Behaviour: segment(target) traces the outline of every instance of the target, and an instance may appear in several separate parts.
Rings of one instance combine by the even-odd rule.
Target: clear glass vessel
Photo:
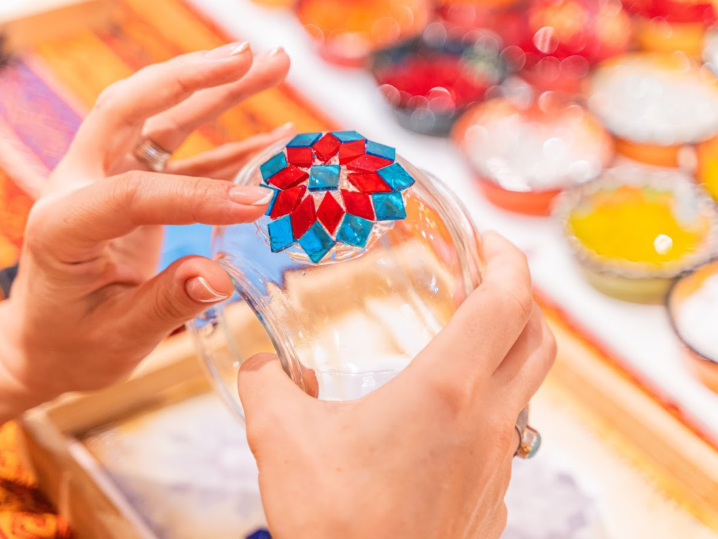
[[[230,275],[236,291],[235,296],[212,308],[189,324],[212,381],[236,414],[243,415],[236,388],[237,373],[241,363],[256,352],[276,351],[288,376],[304,391],[325,400],[347,400],[361,397],[394,378],[446,324],[459,305],[481,281],[480,238],[459,201],[438,180],[423,173],[398,156],[396,160],[416,182],[402,193],[407,218],[376,223],[364,247],[337,244],[319,263],[312,262],[298,244],[276,253],[271,251],[268,229],[272,217],[264,216],[255,223],[216,227],[213,235],[212,256]],[[265,151],[245,167],[234,182],[240,185],[261,185],[263,180],[260,165],[286,149],[287,140]]]

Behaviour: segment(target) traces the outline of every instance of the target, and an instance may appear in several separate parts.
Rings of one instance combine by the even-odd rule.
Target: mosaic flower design
[[[260,170],[264,183],[275,191],[267,213],[270,218],[268,229],[270,247],[273,252],[279,252],[298,244],[313,263],[320,263],[338,243],[364,249],[377,222],[403,220],[406,216],[403,194],[416,181],[396,160],[396,149],[368,140],[354,130],[297,134],[287,145],[285,149],[262,164]]]

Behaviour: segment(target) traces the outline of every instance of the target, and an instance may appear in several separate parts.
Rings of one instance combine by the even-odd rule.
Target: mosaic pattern
[[[259,167],[265,186],[275,191],[267,212],[271,220],[268,229],[271,251],[279,252],[298,244],[313,263],[320,263],[338,243],[358,248],[365,248],[376,222],[401,220],[406,218],[403,192],[414,184],[415,180],[396,160],[396,149],[369,140],[355,131],[336,131],[297,134],[287,145],[283,151],[273,156]]]

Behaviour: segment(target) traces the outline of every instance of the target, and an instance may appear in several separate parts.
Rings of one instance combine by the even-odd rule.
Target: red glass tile
[[[309,177],[308,173],[294,166],[290,165],[274,175],[267,180],[268,183],[277,187],[282,190],[291,188],[296,186],[304,181]]]
[[[276,199],[270,215],[270,219],[277,219],[292,212],[304,195],[307,189],[306,185],[298,185],[300,186],[278,192]]]
[[[347,178],[350,183],[359,190],[365,193],[386,192],[391,192],[391,188],[376,172],[372,172],[368,173],[349,173]]]
[[[321,202],[317,211],[317,216],[319,220],[325,227],[328,232],[333,236],[345,213],[344,210],[331,193],[327,192]]]
[[[314,158],[312,149],[308,147],[286,147],[287,155],[287,159],[290,164],[302,167],[309,167],[313,164]]]
[[[319,159],[326,163],[338,152],[341,144],[339,140],[330,133],[327,133],[313,145],[313,149]]]
[[[354,141],[342,143],[339,149],[339,163],[343,165],[359,157],[365,153],[366,143],[365,139]]]
[[[291,214],[292,229],[295,239],[301,238],[317,220],[314,198],[310,195],[305,198],[294,210]]]
[[[353,192],[345,190],[341,190],[342,196],[347,213],[369,220],[375,220],[375,215],[370,196],[366,194],[357,192]]]
[[[365,154],[353,160],[346,165],[347,169],[358,172],[374,172],[379,169],[389,165],[393,163],[393,161],[372,155]]]

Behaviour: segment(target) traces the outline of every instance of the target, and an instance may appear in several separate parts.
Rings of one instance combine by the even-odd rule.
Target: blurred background
[[[506,538],[713,537],[718,528],[718,336],[718,28],[715,5],[697,0],[196,0],[4,0],[0,8],[0,26],[3,30],[0,78],[0,266],[11,266],[17,261],[26,215],[48,175],[64,153],[78,125],[104,87],[146,65],[189,51],[212,48],[230,40],[247,39],[257,53],[282,45],[293,60],[287,84],[254,97],[191,137],[176,155],[185,156],[293,121],[300,132],[352,128],[376,141],[394,146],[403,157],[441,179],[459,196],[480,229],[498,229],[528,253],[538,299],[559,339],[559,361],[534,404],[535,422],[547,441],[538,460],[517,465],[509,500],[510,515]],[[20,435],[33,440],[54,427],[63,440],[43,454],[58,470],[67,466],[67,444],[82,448],[83,485],[101,490],[111,510],[138,537],[245,537],[265,537],[254,468],[241,429],[209,392],[131,417],[80,431],[61,427],[49,416],[38,423],[5,426],[0,435],[0,469],[11,484],[35,485],[38,479],[24,474],[40,453],[31,450],[25,464],[18,462],[15,438]],[[209,227],[168,227],[162,266],[186,254],[209,254]],[[39,496],[25,511],[45,520],[45,537],[69,537],[67,522]],[[56,505],[61,497],[41,475],[40,486]]]

